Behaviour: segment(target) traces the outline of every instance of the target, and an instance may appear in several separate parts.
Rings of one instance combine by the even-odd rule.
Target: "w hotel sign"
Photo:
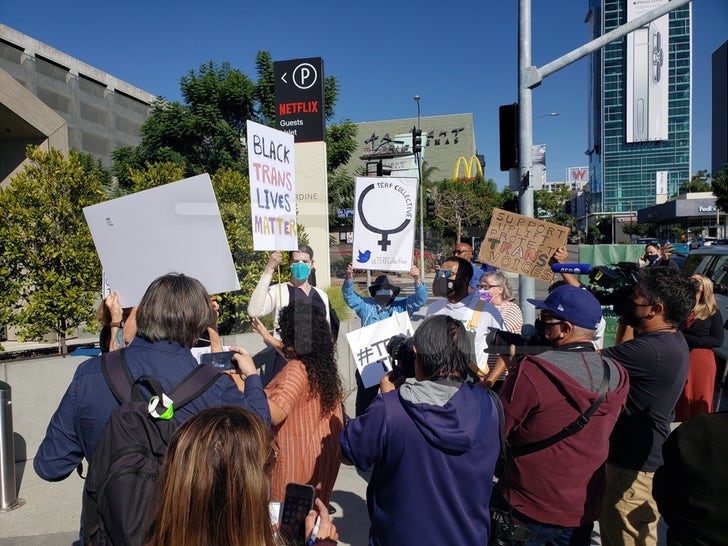
[[[276,112],[276,129],[290,133],[294,136],[294,142],[306,142],[323,141],[325,134],[324,87],[323,62],[321,58],[309,58],[274,62],[274,69]]]
[[[572,189],[576,186],[581,187],[585,184],[589,182],[589,169],[588,165],[583,167],[577,167],[567,168],[566,173],[567,181]]]

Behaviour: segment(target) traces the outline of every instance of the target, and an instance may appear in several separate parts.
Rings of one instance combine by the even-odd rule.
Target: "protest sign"
[[[104,273],[104,294],[109,290],[118,291],[122,307],[136,306],[151,282],[159,276],[172,272],[183,273],[199,280],[210,294],[239,290],[240,286],[209,175],[203,174],[83,208]]]
[[[412,336],[414,332],[409,316],[405,311],[395,314],[388,318],[346,334],[347,339],[359,373],[366,388],[378,384],[382,376],[389,372],[392,368],[391,359],[386,350],[387,344],[392,337],[401,334]]]
[[[358,269],[393,271],[407,271],[412,267],[414,245],[416,205],[417,201],[417,179],[411,178],[379,177],[356,177],[353,254],[354,267]]]
[[[489,226],[480,248],[478,259],[500,269],[529,276],[542,281],[551,282],[554,277],[548,262],[557,248],[566,244],[567,238],[570,231],[568,227],[539,220],[500,209],[494,208]]]
[[[253,244],[255,250],[298,250],[296,207],[294,146],[294,136],[251,121],[246,121],[251,203]]]

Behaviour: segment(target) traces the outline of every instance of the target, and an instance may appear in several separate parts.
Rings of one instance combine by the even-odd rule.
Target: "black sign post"
[[[324,92],[323,79],[323,62],[321,58],[309,58],[274,62],[274,67],[276,110],[276,128],[294,135],[294,142],[306,142],[323,141],[325,136]]]

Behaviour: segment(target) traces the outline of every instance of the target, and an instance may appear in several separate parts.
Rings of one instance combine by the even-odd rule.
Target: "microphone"
[[[552,271],[556,273],[564,273],[578,275],[584,275],[589,274],[591,268],[591,264],[585,263],[554,263],[551,267]]]

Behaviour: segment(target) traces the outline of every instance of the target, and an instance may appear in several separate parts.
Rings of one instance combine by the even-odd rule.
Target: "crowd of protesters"
[[[284,255],[273,251],[247,307],[254,328],[276,352],[265,386],[248,350],[232,346],[234,368],[216,378],[214,384],[174,414],[180,425],[172,435],[150,507],[141,544],[267,544],[336,544],[338,533],[328,514],[336,512],[330,501],[341,462],[354,465],[368,478],[369,545],[449,544],[486,544],[503,530],[502,513],[519,533],[502,544],[588,546],[597,521],[602,545],[656,545],[659,514],[666,518],[669,544],[728,544],[728,522],[718,514],[727,497],[724,460],[707,441],[725,447],[726,420],[711,415],[716,361],[711,349],[722,342],[723,324],[708,277],[684,275],[660,248],[649,245],[638,273],[620,305],[616,345],[604,348],[602,304],[572,276],[553,286],[544,300],[527,300],[539,310],[537,351],[495,341],[494,330],[520,335],[524,320],[504,273],[486,264],[474,263],[472,246],[459,242],[437,267],[428,308],[409,345],[415,365],[412,378],[386,372],[377,385],[365,387],[357,373],[356,416],[349,421],[342,410],[345,394],[335,360],[338,323],[326,293],[311,282],[313,250],[303,243],[289,254],[290,281],[270,285]],[[218,306],[196,279],[173,273],[154,280],[137,307],[122,309],[114,293],[98,309],[103,353],[121,350],[131,381],[153,375],[167,391],[198,365],[190,350],[207,334],[212,351],[223,350],[215,328]],[[103,355],[81,363],[50,424],[33,463],[38,476],[51,481],[64,479],[84,461],[92,461],[97,443],[119,402],[106,379]],[[368,297],[357,293],[351,264],[341,291],[365,328],[399,312],[415,313],[425,305],[429,294],[418,269],[413,266],[414,294],[398,299],[400,287],[382,274],[368,288]],[[311,485],[317,498],[297,540],[278,532],[278,518],[269,514],[268,503],[284,503],[287,483]],[[670,434],[675,416],[686,423]],[[272,316],[272,333],[260,320]],[[564,247],[552,259],[564,262]]]

